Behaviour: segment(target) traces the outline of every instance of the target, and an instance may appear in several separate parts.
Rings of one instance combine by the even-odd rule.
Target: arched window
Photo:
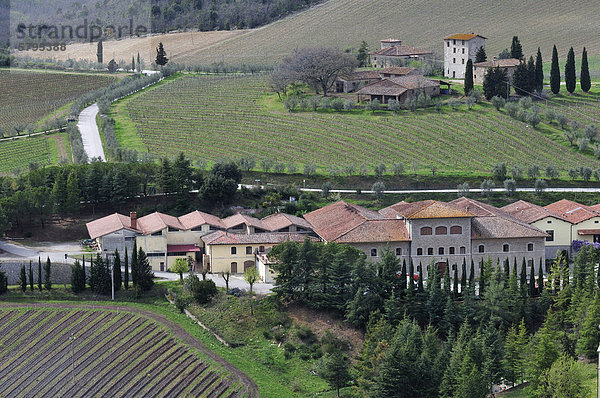
[[[444,247],[439,247],[438,250],[438,254],[440,255],[444,255]]]
[[[462,246],[459,249],[459,253],[462,254],[466,254],[466,247]]]
[[[246,249],[246,254],[252,254],[252,246],[247,246]]]
[[[423,249],[421,248],[417,248],[417,255],[419,255],[419,256],[423,254]]]
[[[236,247],[231,247],[231,254],[235,255],[237,252],[237,251]]]
[[[455,247],[450,247],[449,250],[449,254],[451,254],[451,255],[455,254]]]
[[[484,253],[485,250],[484,245],[479,245],[478,248],[478,252],[480,253]]]
[[[510,250],[509,244],[503,244],[503,252],[509,252]]]
[[[528,243],[527,247],[527,251],[533,251],[534,249],[534,244],[532,243]]]
[[[375,248],[371,249],[370,253],[372,257],[376,257],[377,255],[377,250],[378,249]]]
[[[460,226],[452,226],[450,229],[450,234],[462,234],[462,227]]]
[[[446,235],[447,233],[447,227],[443,226],[439,226],[435,228],[435,234],[438,235]]]
[[[420,231],[420,234],[423,235],[432,235],[432,228],[430,227],[422,227]]]
[[[429,254],[430,256],[433,255],[433,247],[432,249],[431,247],[427,249],[428,256]]]

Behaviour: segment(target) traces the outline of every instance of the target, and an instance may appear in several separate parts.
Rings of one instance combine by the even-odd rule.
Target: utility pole
[[[111,269],[111,293],[112,301],[116,300],[115,299],[114,282],[114,260],[110,267]]]

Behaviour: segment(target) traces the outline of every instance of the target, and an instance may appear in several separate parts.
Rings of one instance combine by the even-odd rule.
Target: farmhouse
[[[344,92],[346,93],[353,92],[364,86],[381,80],[385,78],[400,77],[409,75],[420,74],[416,68],[394,66],[378,70],[362,71],[353,72],[347,75],[340,76],[336,81],[336,92],[340,93]]]
[[[511,82],[514,71],[521,61],[517,59],[512,58],[506,59],[494,59],[490,61],[481,62],[473,64],[473,78],[476,83],[483,83],[485,75],[488,69],[497,67],[504,70],[507,74],[509,82]]]
[[[276,213],[260,220],[246,215],[236,214],[222,220],[213,215],[197,211],[178,217],[156,212],[137,219],[136,212],[131,212],[129,217],[116,213],[93,221],[87,224],[88,233],[98,244],[99,250],[106,255],[113,255],[116,248],[123,256],[126,249],[131,254],[134,240],[145,252],[154,271],[164,271],[170,268],[178,258],[191,259],[195,266],[212,265],[210,261],[206,262],[207,247],[202,237],[220,231],[229,236],[234,235],[241,239],[251,240],[259,248],[263,246],[268,247],[273,244],[272,233],[277,233],[279,238],[283,239],[293,234],[305,236],[311,232],[310,224],[304,219],[291,215]],[[234,272],[243,272],[242,266]]]
[[[396,100],[403,104],[418,97],[422,93],[429,95],[431,97],[435,97],[440,95],[440,81],[428,79],[419,74],[405,76],[386,78],[382,80],[369,84],[356,92],[359,102],[366,99],[371,100],[377,99],[382,103],[388,103],[389,100]]]
[[[384,250],[388,249],[393,251],[399,259],[422,265],[433,263],[444,269],[448,264],[453,265],[471,261],[478,262],[491,258],[494,262],[517,258],[520,263],[523,258],[529,264],[545,259],[544,242],[547,235],[539,229],[517,219],[502,210],[468,198],[461,198],[448,203],[430,200],[412,203],[400,202],[376,212],[341,201],[304,215],[317,235],[325,242],[347,243],[362,250],[369,260],[378,261]]]
[[[503,209],[519,219],[546,232],[546,252],[548,258],[555,258],[558,251],[562,252],[570,256],[572,254],[571,245],[574,240],[593,242],[600,242],[600,206],[587,206],[568,200],[564,199],[542,207],[523,201],[519,201],[504,207]]]
[[[485,42],[486,38],[480,35],[470,33],[472,34],[455,34],[444,38],[444,76],[452,78],[464,78],[466,69],[466,63],[470,58],[474,63],[477,51],[482,47],[485,48]]]
[[[372,65],[377,68],[383,68],[397,65],[403,61],[408,60],[414,60],[429,59],[433,57],[433,53],[430,51],[403,45],[401,40],[393,39],[387,39],[381,40],[381,49],[375,51],[369,52],[370,60]]]

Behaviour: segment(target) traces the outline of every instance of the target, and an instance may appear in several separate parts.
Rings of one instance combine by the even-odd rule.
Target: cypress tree
[[[535,73],[535,88],[537,92],[541,92],[543,88],[543,82],[544,78],[543,65],[542,57],[540,48],[538,46],[537,56],[536,54]]]
[[[472,258],[471,263],[469,277],[469,289],[471,289],[474,293],[475,289],[475,282],[474,284],[475,276],[475,270],[474,261]]]
[[[6,272],[1,270],[1,262],[0,264],[0,295],[3,294],[7,293],[8,289],[8,278],[6,274]]]
[[[127,249],[125,246],[124,265],[124,286],[125,290],[128,290],[129,286],[129,273],[128,254]]]
[[[529,296],[532,297],[536,296],[535,281],[535,265],[533,260],[532,259],[530,269],[529,288]]]
[[[480,263],[480,268],[479,287],[479,295],[482,296],[485,290],[486,280],[486,277],[484,269],[484,260],[482,259]]]
[[[410,261],[410,267],[409,265],[410,273],[408,283],[409,283],[408,288],[409,291],[413,292],[415,287],[414,286],[414,272],[415,274],[414,266],[412,258],[408,261]]]
[[[565,78],[566,88],[569,93],[573,93],[575,89],[576,85],[576,75],[575,58],[574,54],[573,47],[571,47],[568,53],[567,59],[565,67]]]
[[[511,52],[511,58],[513,58],[521,60],[523,59],[523,54],[522,47],[519,40],[518,36],[513,36],[510,54]]]
[[[510,276],[510,267],[508,258],[507,257],[504,261],[504,284],[505,288],[509,288],[508,287]]]
[[[34,289],[34,282],[32,264],[32,260],[30,260],[29,265],[29,281],[30,289],[33,293]]]
[[[118,253],[118,249],[115,249],[114,256],[113,270],[114,276],[114,287],[115,291],[116,291],[120,290],[122,281],[121,265],[119,251]]]
[[[87,280],[85,265],[85,256],[83,256],[82,259],[82,266],[81,270],[83,282],[82,281],[84,290],[85,289]],[[90,254],[90,266],[91,264],[92,257]]]
[[[134,287],[137,285],[137,277],[138,257],[137,244],[136,240],[134,240],[133,249],[132,248],[131,267],[131,275],[132,283]]]
[[[477,51],[476,53],[475,60],[476,63],[481,62],[485,62],[487,59],[487,57],[485,49],[482,45]]]
[[[91,290],[97,294],[101,294],[105,295],[110,294],[111,290],[111,277],[107,262],[103,260],[99,253],[96,257],[91,263],[89,282]]]
[[[44,286],[47,290],[51,290],[52,286],[51,277],[51,262],[49,258],[50,257],[48,257],[44,267]]]
[[[451,290],[451,284],[450,271],[449,264],[450,263],[446,262],[446,268],[444,271],[443,282],[444,280],[444,285],[443,289],[447,296],[450,296]]]
[[[456,264],[454,266],[453,285],[453,295],[454,299],[457,299],[459,296],[459,290],[458,286],[459,282],[458,273],[458,268]]]
[[[530,90],[529,84],[530,84],[529,76],[529,72],[527,64],[522,61],[515,69],[513,75],[512,80],[513,86],[514,84],[515,91],[518,95],[525,96],[529,94]]]
[[[467,286],[466,280],[467,282],[466,267],[466,261],[464,257],[463,260],[461,272],[461,283],[460,290],[461,288],[461,293],[462,295],[465,291]]]
[[[543,273],[542,262],[542,258],[540,258],[538,273],[538,293],[541,295],[543,291]]]
[[[71,276],[71,288],[74,293],[82,292],[85,288],[85,279],[83,271],[83,267],[77,259],[71,267],[72,271]]]
[[[137,270],[137,284],[142,291],[147,291],[151,289],[153,285],[153,279],[154,275],[148,259],[145,253],[141,247],[138,250],[137,263],[138,261]]]
[[[38,257],[38,269],[37,278],[38,288],[41,292],[42,290],[42,272],[41,257]]]
[[[137,69],[138,73],[141,73],[142,69],[141,71],[141,60],[139,52],[137,54]]]
[[[400,288],[403,293],[406,290],[407,286],[407,276],[406,274],[407,270],[406,263],[406,259],[404,259],[402,265],[401,276],[402,274],[401,279]],[[410,275],[410,278],[412,278],[412,275]]]
[[[20,271],[19,282],[22,292],[25,292],[27,288],[27,277],[26,273],[25,264],[22,264],[21,270]]]
[[[527,289],[526,262],[525,258],[523,258],[520,275],[520,287],[521,295],[526,298],[528,289]]]
[[[560,90],[560,80],[561,82],[559,63],[557,50],[554,44],[552,55],[552,59],[550,75],[550,82],[551,90],[554,94],[558,94]]]
[[[417,290],[419,293],[423,293],[424,292],[423,279],[423,268],[421,263],[419,263],[419,275],[418,279]]]
[[[469,95],[473,89],[474,85],[473,78],[473,63],[471,59],[468,59],[466,66],[464,85],[464,91],[465,95]]]
[[[580,85],[583,92],[589,92],[591,87],[591,83],[588,62],[587,51],[584,46],[582,54],[582,58],[580,78]]]
[[[533,92],[536,90],[536,69],[535,62],[532,56],[531,55],[527,64],[528,74],[528,91]]]
[[[66,196],[65,207],[66,211],[70,214],[75,214],[79,211],[80,205],[81,199],[82,201],[81,192],[79,187],[79,183],[75,169],[69,173],[67,178],[66,189]]]
[[[136,57],[132,56],[132,60],[131,67],[132,72],[135,72],[135,58]]]
[[[103,45],[102,40],[99,40],[97,46],[97,62],[100,64],[104,63],[103,62]]]

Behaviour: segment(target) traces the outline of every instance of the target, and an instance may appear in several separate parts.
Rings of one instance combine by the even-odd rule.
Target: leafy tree
[[[573,93],[575,89],[576,85],[576,73],[575,60],[574,51],[572,47],[571,47],[568,52],[566,64],[565,69],[565,78],[566,88],[569,93]]]
[[[206,177],[204,183],[199,192],[199,197],[206,203],[215,204],[223,206],[231,202],[237,193],[237,189],[242,177],[238,166],[233,162],[227,163],[216,163]]]
[[[484,62],[488,59],[487,58],[486,52],[484,46],[480,46],[476,53],[475,60],[476,63],[480,62]]]
[[[167,55],[162,42],[159,42],[159,45],[157,49],[157,53],[155,61],[156,64],[162,67],[163,67],[167,64],[169,60],[166,55]]]
[[[552,58],[550,76],[550,82],[551,90],[554,94],[558,94],[560,90],[560,79],[561,81],[558,54],[555,44],[552,53]]]
[[[44,267],[44,288],[48,290],[51,290],[52,286],[51,275],[51,262],[49,258],[50,257],[48,257]]]
[[[381,102],[377,99],[372,99],[367,103],[366,108],[372,112],[373,114],[377,111],[381,109]]]
[[[473,80],[473,63],[471,59],[468,59],[466,66],[464,85],[464,89],[465,95],[469,95],[473,89],[474,85]]]
[[[27,288],[27,276],[26,271],[25,264],[22,264],[19,277],[19,284],[21,288],[22,292],[25,292]]]
[[[366,41],[362,41],[358,50],[357,61],[358,59],[359,67],[363,67],[368,66],[369,62],[368,47],[368,43],[367,45]]]
[[[244,271],[244,278],[247,283],[248,283],[250,287],[249,291],[251,295],[252,293],[253,286],[260,278],[260,276],[256,267],[250,267]]]
[[[188,277],[190,280],[189,284],[191,293],[195,301],[200,304],[205,304],[209,303],[212,299],[218,292],[215,283],[211,280],[199,280],[195,274],[190,274]]]
[[[351,379],[351,376],[349,372],[349,359],[339,350],[335,350],[334,352],[325,356],[320,367],[319,372],[320,377],[326,380],[331,387],[336,389],[338,398],[340,395],[340,388],[345,387]]]
[[[74,293],[77,293],[85,290],[85,274],[84,269],[79,260],[75,260],[74,264],[71,267],[71,288]]]
[[[513,36],[510,52],[511,59],[512,58],[513,58],[521,60],[523,59],[523,51],[518,36]]]
[[[581,90],[586,93],[590,91],[591,85],[590,74],[589,70],[587,52],[586,47],[583,48],[582,57],[580,77],[580,82]]]
[[[377,199],[380,200],[384,197],[383,196],[385,189],[385,185],[383,182],[379,181],[378,181],[373,184],[372,189]]]
[[[174,264],[171,268],[171,272],[178,273],[180,277],[180,282],[183,283],[183,273],[188,271],[189,267],[189,265],[186,259],[182,258],[177,258]]]
[[[504,98],[498,96],[494,96],[491,98],[491,102],[492,104],[496,109],[498,111],[505,106],[506,102]]]
[[[34,289],[34,282],[32,265],[32,261],[30,259],[29,266],[29,270],[28,268],[29,276],[29,281],[30,289],[33,293]]]
[[[541,52],[539,47],[538,46],[537,56],[536,54],[535,71],[535,90],[539,93],[542,91],[543,87],[544,75],[543,68],[543,64]]]
[[[578,397],[589,396],[592,392],[589,387],[585,385],[585,370],[583,364],[567,355],[564,354],[555,361],[549,369],[543,372],[537,388],[534,395],[541,397]]]

